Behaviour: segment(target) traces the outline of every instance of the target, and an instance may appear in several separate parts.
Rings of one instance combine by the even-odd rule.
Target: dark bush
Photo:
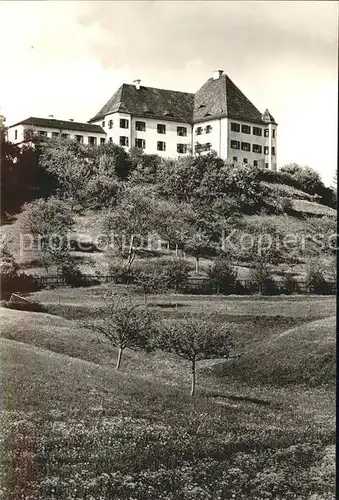
[[[290,274],[288,274],[284,276],[282,283],[282,292],[287,295],[300,293],[300,289],[298,281]]]
[[[61,274],[62,276],[65,280],[65,284],[74,287],[88,286],[88,282],[85,277],[77,266],[73,263],[67,263],[62,266],[61,270]]]
[[[306,278],[306,286],[307,292],[311,294],[328,295],[334,293],[331,283],[327,282],[323,273],[321,270],[315,268],[315,269],[310,268],[307,273]]]
[[[33,276],[23,273],[19,273],[11,275],[1,273],[0,278],[1,290],[1,298],[8,299],[12,293],[30,293],[39,290],[40,287],[38,282]]]
[[[134,283],[137,272],[135,269],[129,268],[124,264],[122,263],[114,263],[109,266],[109,275],[113,277],[113,282],[117,284],[132,284]]]

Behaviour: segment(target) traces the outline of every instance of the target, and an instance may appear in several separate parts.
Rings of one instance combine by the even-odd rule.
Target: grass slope
[[[227,392],[216,398],[208,391],[194,400],[186,395],[186,388],[164,385],[154,376],[147,381],[126,370],[119,374],[110,368],[28,344],[35,342],[64,350],[65,340],[81,352],[81,330],[77,332],[72,322],[44,314],[2,310],[2,324],[13,337],[21,337],[26,343],[0,338],[0,371],[4,393],[1,431],[2,457],[0,464],[1,496],[7,499],[43,500],[68,499],[156,500],[241,499],[334,499],[334,406],[331,394],[322,390],[305,391],[271,390],[266,393],[258,387],[249,392],[238,393],[230,384]],[[18,326],[26,323],[26,332]],[[280,333],[281,340],[288,336]]]
[[[336,356],[335,345],[336,317],[331,317],[302,324],[279,333],[272,330],[272,334],[264,339],[245,347],[242,357],[233,363],[224,363],[215,369],[224,375],[222,376],[240,378],[246,383],[255,384],[283,385],[296,383],[311,386],[329,385],[334,386],[335,382]]]

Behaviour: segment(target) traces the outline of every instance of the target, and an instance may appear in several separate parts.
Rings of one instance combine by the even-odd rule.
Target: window
[[[18,137],[18,132],[16,129],[14,132],[14,139],[16,140]]]
[[[264,129],[264,135],[265,137],[269,137],[269,129]]]
[[[129,127],[129,121],[126,119],[120,119],[120,128],[128,129]]]
[[[271,151],[273,156],[274,154],[275,156],[275,147],[272,147]]]
[[[250,143],[245,142],[241,142],[241,149],[244,151],[249,151],[251,150],[251,146]]]
[[[233,159],[234,162],[237,162],[238,161],[238,157],[234,156]]]
[[[157,150],[160,151],[166,151],[166,143],[162,141],[158,141],[157,144]]]
[[[268,146],[264,146],[264,154],[267,155],[269,154],[269,147]]]
[[[178,126],[177,129],[177,135],[180,136],[187,136],[187,128],[185,127]]]
[[[105,121],[102,121],[102,128],[106,127],[105,126]]]
[[[52,132],[52,137],[59,137],[60,134],[57,132]]]
[[[83,143],[83,136],[81,135],[75,135],[75,137],[77,141],[77,142],[82,143]]]
[[[105,144],[105,138],[100,138],[100,144]]]
[[[109,143],[112,143],[113,141],[112,137],[109,138]]]
[[[41,138],[42,137],[47,136],[47,132],[45,131],[39,131],[38,134]]]
[[[253,135],[260,136],[262,136],[262,129],[259,127],[253,127]]]
[[[202,133],[202,127],[197,127],[195,133],[196,131],[196,135],[201,135]]]
[[[258,161],[256,160],[253,161],[253,166],[257,167],[258,165]]]
[[[135,130],[140,131],[145,131],[146,129],[146,123],[142,121],[136,121],[135,124]]]
[[[252,147],[252,152],[256,153],[260,153],[261,155],[262,151],[262,146],[257,144],[253,144]]]
[[[177,152],[182,154],[187,153],[187,145],[185,144],[177,144]]]
[[[129,145],[129,138],[126,136],[120,136],[120,144],[121,146],[125,146],[128,147]]]
[[[62,133],[61,136],[63,139],[68,139],[70,135],[67,133]]]
[[[240,124],[233,122],[231,122],[231,131],[238,132],[240,132]]]
[[[207,125],[206,127],[206,131],[205,129],[206,134],[207,134],[211,133],[212,129],[212,126],[211,125]]]
[[[275,134],[276,130],[275,132],[275,129],[272,129],[272,136],[274,139],[276,135]]]
[[[234,149],[240,149],[240,142],[235,140],[231,140],[231,148]]]
[[[157,124],[157,132],[160,134],[166,134],[166,125],[164,124]]]
[[[109,120],[109,129],[112,129],[113,127],[113,120]]]
[[[248,159],[246,158],[244,158],[243,161],[244,164],[247,164],[248,163]]]
[[[146,146],[145,139],[137,138],[135,140],[135,147],[141,149],[145,149]]]
[[[265,168],[269,169],[267,168],[269,168],[269,163],[265,163]]]
[[[251,127],[247,125],[242,125],[241,128],[241,132],[246,134],[250,134],[251,132]]]
[[[97,138],[92,136],[89,136],[88,139],[88,144],[92,145],[96,145],[97,143]]]

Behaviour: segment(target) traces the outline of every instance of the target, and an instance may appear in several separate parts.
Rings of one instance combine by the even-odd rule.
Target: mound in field
[[[248,347],[240,358],[231,363],[224,363],[215,370],[222,376],[230,376],[251,384],[279,385],[300,384],[310,386],[334,385],[335,381],[336,353],[335,341],[336,317],[329,317],[301,325],[272,336],[260,342]]]

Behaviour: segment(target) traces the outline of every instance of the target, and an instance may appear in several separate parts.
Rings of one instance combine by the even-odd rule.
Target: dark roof
[[[100,133],[105,134],[105,132],[101,126],[92,124],[72,121],[59,120],[50,118],[45,118],[31,117],[10,126],[12,127],[20,124],[25,125],[38,126],[50,128],[65,129],[69,130],[85,132]]]
[[[192,119],[194,102],[194,94],[177,91],[140,86],[138,90],[135,85],[129,84],[123,84],[103,107],[89,122],[96,121],[111,113],[119,111],[129,113],[135,116],[153,118],[186,123],[191,123]]]
[[[268,123],[272,123],[276,124],[275,120],[268,110],[267,107],[262,117],[264,122]]]
[[[195,94],[140,86],[139,91],[135,85],[123,84],[103,107],[90,121],[91,122],[104,118],[108,114],[118,112],[125,112],[135,116],[169,120],[188,123],[194,123],[224,117],[257,123],[275,123],[274,119],[267,110],[262,114],[239,89],[227,75],[222,75],[217,79],[210,78]]]
[[[211,77],[195,94],[195,101],[193,121],[196,122],[218,118],[227,117],[239,120],[263,123],[262,114],[237,87],[227,75],[223,75],[214,81]]]

